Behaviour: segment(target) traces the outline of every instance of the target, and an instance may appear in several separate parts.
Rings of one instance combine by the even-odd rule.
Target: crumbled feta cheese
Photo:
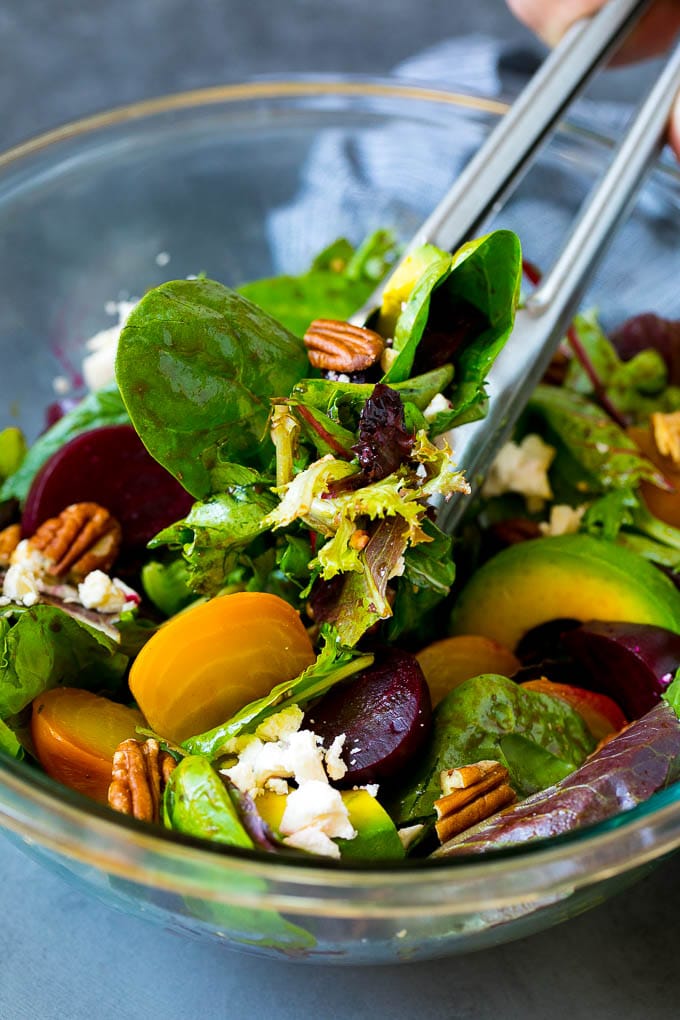
[[[501,495],[508,492],[517,492],[525,497],[529,511],[533,512],[542,508],[545,501],[553,497],[547,472],[556,454],[555,448],[547,444],[537,434],[528,434],[519,445],[511,441],[503,445],[490,469],[482,489],[482,494],[485,498]]]
[[[373,797],[376,798],[379,790],[379,784],[366,784],[362,788]]]
[[[281,841],[290,847],[318,855],[339,859],[341,855],[339,846],[318,826],[313,825],[297,831]]]
[[[339,780],[343,778],[347,771],[347,767],[341,756],[346,737],[344,733],[336,736],[330,746],[325,753],[325,766],[329,777],[334,780]]]
[[[380,365],[383,373],[387,373],[392,366],[396,361],[400,353],[387,345],[383,351],[380,360]]]
[[[284,796],[288,794],[290,788],[288,783],[283,779],[272,777],[265,782],[265,790],[269,791],[278,795]]]
[[[581,521],[586,509],[585,505],[574,508],[568,505],[556,504],[550,507],[550,516],[548,521],[539,523],[539,528],[545,536],[555,536],[576,533],[579,529]]]
[[[115,380],[115,361],[120,334],[132,310],[136,305],[137,301],[120,301],[108,303],[106,309],[108,314],[117,314],[118,318],[117,324],[100,331],[89,339],[85,345],[89,352],[82,361],[82,370],[86,385],[92,391],[99,390]]]
[[[3,584],[3,605],[11,602],[30,607],[40,600],[40,579],[26,564],[18,563],[9,567],[5,576]]]
[[[290,836],[310,826],[314,826],[330,837],[352,839],[356,833],[349,819],[349,814],[340,792],[327,783],[316,780],[309,780],[288,795],[284,812],[280,825],[280,831],[285,836]]]
[[[299,730],[304,716],[298,705],[290,705],[264,720],[256,729],[255,735],[265,741],[272,741],[282,739]]]
[[[130,603],[138,603],[139,597],[135,591],[126,585],[119,578],[112,578],[99,569],[90,572],[78,586],[78,596],[81,603],[85,608],[108,614],[119,613]]]
[[[423,412],[424,418],[429,421],[435,418],[438,413],[452,409],[452,403],[441,393],[437,393],[431,400]]]
[[[4,579],[2,593],[2,604],[15,603],[29,607],[38,602],[43,585],[43,580],[49,569],[51,562],[38,550],[33,547],[29,540],[24,539],[18,543],[12,554],[9,567]]]

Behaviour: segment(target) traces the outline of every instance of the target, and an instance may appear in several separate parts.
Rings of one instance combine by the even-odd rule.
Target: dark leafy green
[[[192,591],[210,595],[216,595],[225,584],[230,573],[237,564],[237,556],[268,528],[263,519],[278,503],[276,496],[259,483],[255,485],[236,486],[203,502],[195,503],[187,517],[159,534],[153,541],[153,547],[165,544],[182,549],[188,571],[187,584]]]
[[[464,344],[453,358],[455,374],[452,388],[446,392],[454,407],[445,420],[439,422],[439,432],[479,416],[479,407],[485,400],[484,384],[490,368],[511,332],[518,300],[521,277],[521,248],[517,236],[510,231],[500,230],[468,243],[452,256],[449,272],[440,272],[435,265],[411,295],[397,323],[395,338],[399,338],[401,353],[382,380],[391,384],[408,379],[426,323],[428,306],[442,300],[455,309],[457,303],[464,302],[482,314],[487,325],[475,339]],[[406,335],[402,338],[402,319]]]
[[[17,759],[22,759],[24,756],[24,750],[16,735],[10,726],[0,718],[0,750],[8,755]]]
[[[254,844],[242,823],[225,782],[205,757],[187,756],[179,762],[170,777],[163,797],[163,818],[165,826],[182,834],[207,839],[233,846],[252,849]]]
[[[660,471],[638,449],[632,439],[599,408],[585,397],[562,388],[539,384],[528,403],[530,411],[540,416],[548,427],[551,441],[565,446],[572,457],[580,464],[594,491],[604,492],[614,489],[634,489],[643,480],[668,490],[669,484]]]
[[[498,848],[556,835],[599,822],[631,809],[680,777],[680,724],[673,707],[663,702],[624,730],[591,756],[588,761],[562,781],[493,817],[446,843],[436,852],[435,856],[452,856],[484,853]]]
[[[309,368],[304,343],[248,299],[212,280],[175,280],[148,292],[131,314],[120,338],[116,367],[119,386],[134,425],[147,449],[196,498],[205,499],[215,491],[211,472],[224,461],[259,466],[271,459],[273,451],[267,432],[271,398],[285,397]]]
[[[649,349],[640,351],[627,361],[622,360],[602,329],[595,314],[592,312],[575,317],[574,325],[580,344],[608,399],[616,409],[630,420],[646,421],[652,411],[672,411],[680,408],[680,388],[668,385],[668,371],[662,355],[657,350]],[[565,382],[567,387],[585,395],[593,395],[593,382],[576,358],[571,361]]]
[[[507,678],[495,675],[483,675],[467,681],[452,691],[435,709],[433,735],[428,754],[409,780],[396,794],[391,813],[399,825],[432,818],[434,801],[440,796],[440,771],[484,759],[501,760],[509,769],[512,786],[521,794],[538,785],[546,762],[536,754],[532,762],[540,768],[536,774],[530,772],[528,755],[524,749],[519,770],[514,769],[518,759],[516,747],[509,760],[503,753],[503,740],[510,735],[518,735],[576,768],[593,748],[594,740],[580,715],[569,706],[548,695],[526,690]]]
[[[16,470],[6,480],[0,489],[0,500],[15,498],[23,502],[37,473],[50,457],[71,439],[80,434],[102,426],[124,424],[130,421],[118,389],[114,383],[98,391],[87,396],[74,408],[60,419],[34,442]]]
[[[59,609],[48,605],[39,604],[27,609],[9,607],[0,614],[0,718],[5,719],[18,713],[42,692],[59,685],[81,687],[95,692],[118,690],[123,680],[128,661],[115,640],[93,627],[76,620]]]
[[[195,599],[195,594],[189,586],[189,572],[187,564],[180,558],[174,558],[166,562],[151,560],[144,564],[141,573],[142,584],[147,598],[165,615],[169,617],[180,611]]]
[[[299,276],[282,276],[254,281],[240,287],[239,292],[265,310],[297,336],[303,336],[311,321],[316,318],[346,319],[366,301],[396,258],[396,247],[393,235],[386,231],[378,231],[366,239],[356,252],[346,240],[337,241],[317,257],[309,271]]]

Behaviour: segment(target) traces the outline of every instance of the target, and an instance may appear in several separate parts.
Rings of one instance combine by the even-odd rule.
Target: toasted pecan
[[[21,528],[20,524],[12,524],[0,531],[0,568],[9,567],[12,555],[19,543],[21,538]]]
[[[310,363],[319,369],[345,373],[362,371],[370,367],[379,360],[385,347],[385,340],[375,331],[343,321],[327,319],[316,319],[311,323],[304,336],[304,342],[307,348]]]
[[[120,524],[105,508],[94,502],[82,502],[69,505],[56,517],[46,520],[29,540],[30,546],[42,552],[51,563],[50,572],[57,577],[68,576],[75,581],[81,580],[90,572],[96,570],[109,571],[119,551],[122,534]]]
[[[443,794],[434,804],[437,815],[436,830],[441,844],[514,802],[516,794],[508,782],[509,776],[508,770],[499,761],[483,760],[463,767],[443,771],[440,776]]]
[[[160,810],[162,794],[176,763],[173,757],[166,751],[161,751],[157,740],[150,738],[143,742],[130,738],[119,745],[113,757],[112,779],[108,793],[108,804],[115,810],[143,821],[156,822],[160,821]]]

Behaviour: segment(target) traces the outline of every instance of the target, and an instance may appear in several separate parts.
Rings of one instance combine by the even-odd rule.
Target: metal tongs
[[[505,441],[545,370],[579,304],[589,278],[604,253],[614,230],[626,215],[643,180],[660,153],[675,94],[680,87],[680,45],[676,46],[658,79],[627,130],[606,173],[586,201],[565,244],[549,272],[519,310],[513,333],[488,376],[488,413],[484,419],[456,428],[454,456],[475,491],[501,444]],[[651,0],[611,0],[594,16],[577,22],[541,67],[406,248],[406,253],[427,242],[450,252],[481,231],[486,221],[497,211],[541,144],[545,141],[568,106],[641,16]],[[469,501],[457,495],[439,509],[438,525],[452,534]],[[351,320],[363,325],[381,301],[384,283]]]

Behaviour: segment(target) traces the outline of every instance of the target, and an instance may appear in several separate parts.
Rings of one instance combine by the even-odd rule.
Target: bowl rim
[[[457,910],[499,905],[499,887],[504,888],[507,904],[524,903],[554,894],[557,887],[570,891],[646,864],[680,846],[680,811],[671,786],[617,817],[567,834],[476,857],[409,861],[395,863],[343,862],[311,857],[275,857],[262,851],[245,851],[149,827],[92,802],[39,773],[30,774],[22,763],[0,751],[0,820],[6,828],[27,841],[127,879],[146,882],[153,876],[155,886],[196,896],[196,882],[172,869],[176,862],[226,866],[242,875],[266,876],[298,891],[281,897],[243,894],[239,902],[252,907],[267,904],[293,913],[309,911],[309,888],[322,884],[337,891],[335,906],[341,914],[347,887],[397,889],[402,893],[379,907],[380,916],[402,915],[409,905],[406,889],[432,887],[440,898],[427,903],[433,913],[451,913],[452,901],[441,894],[447,881],[455,892]],[[68,122],[0,152],[0,172],[57,144],[144,118],[200,107],[248,101],[334,97],[383,98],[437,103],[501,117],[508,109],[507,101],[407,79],[346,75],[261,76],[242,82],[212,86],[136,101]],[[566,122],[557,131],[573,134],[609,150],[616,145],[611,137],[576,122]],[[680,186],[680,169],[662,161],[653,172]],[[214,887],[199,883],[199,892],[207,898],[234,903],[233,889],[224,899]],[[140,863],[139,854],[153,856],[153,864]],[[344,912],[365,913],[365,904],[353,911],[350,904]],[[158,865],[159,856],[169,865],[164,872]],[[323,895],[323,910],[329,908],[329,895]],[[300,889],[304,890],[305,904],[299,906]],[[92,838],[92,844],[82,840],[80,833]],[[134,862],[128,850],[135,848]]]

